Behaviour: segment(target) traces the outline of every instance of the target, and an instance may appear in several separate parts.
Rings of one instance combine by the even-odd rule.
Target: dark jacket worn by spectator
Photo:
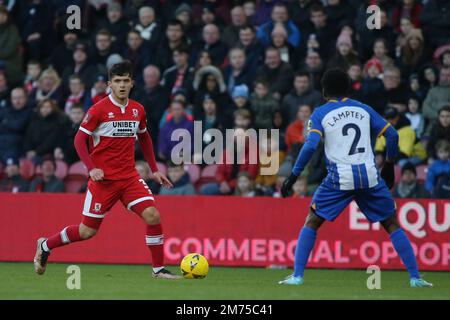
[[[31,192],[57,193],[61,193],[65,191],[63,181],[62,181],[55,176],[53,176],[50,180],[46,182],[43,178],[39,177],[36,178],[31,182],[29,190]]]
[[[284,97],[282,105],[282,110],[284,114],[287,118],[289,122],[293,122],[296,119],[299,106],[304,104],[312,106],[314,108],[319,105],[323,102],[322,94],[318,91],[311,88],[310,87],[307,91],[300,95],[296,91],[294,88],[291,92]]]
[[[291,90],[294,77],[294,71],[290,65],[282,61],[278,68],[272,69],[264,65],[257,69],[256,74],[256,78],[260,77],[265,79],[269,82],[270,86],[270,91],[273,93],[277,92],[281,94],[282,96],[286,94]]]
[[[23,138],[30,118],[31,110],[27,107],[22,108],[24,109],[16,110],[10,106],[6,108],[0,109],[0,159],[6,156],[13,156],[17,157],[21,155],[23,150],[22,151]]]
[[[22,69],[22,55],[20,49],[21,43],[21,39],[18,31],[15,25],[7,22],[0,25],[0,59],[5,65],[5,70],[7,79],[9,83],[14,84],[19,84],[22,80],[23,76]]]

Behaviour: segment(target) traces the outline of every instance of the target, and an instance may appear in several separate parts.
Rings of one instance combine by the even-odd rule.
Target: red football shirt
[[[92,136],[90,144],[90,155],[95,167],[104,170],[104,180],[121,180],[129,178],[137,174],[134,155],[135,151],[135,143],[137,134],[146,132],[146,114],[143,106],[134,100],[128,99],[127,105],[122,105],[109,95],[92,106],[88,111],[79,129],[80,130]]]

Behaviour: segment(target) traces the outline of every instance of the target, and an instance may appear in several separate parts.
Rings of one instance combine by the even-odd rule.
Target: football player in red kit
[[[153,173],[153,179],[164,187],[171,188],[172,184],[162,173],[158,172],[151,139],[146,127],[146,114],[143,106],[137,102],[129,99],[129,93],[133,86],[132,73],[132,65],[128,60],[112,66],[109,72],[109,83],[112,93],[98,102],[89,109],[75,137],[74,145],[80,158],[88,169],[90,177],[84,202],[82,222],[78,225],[71,225],[66,227],[60,232],[48,238],[40,238],[37,242],[37,249],[34,261],[35,270],[37,274],[44,274],[50,251],[55,248],[75,242],[89,239],[96,234],[104,217],[116,202],[120,200],[127,209],[139,215],[146,222],[146,244],[151,252],[153,267],[153,278],[177,279],[181,277],[172,273],[164,267],[163,233],[160,220],[160,215],[155,206],[153,194],[145,182],[138,174],[135,168],[134,149],[136,137],[138,138],[143,154]]]

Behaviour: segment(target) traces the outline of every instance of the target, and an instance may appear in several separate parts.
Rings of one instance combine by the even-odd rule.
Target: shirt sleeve
[[[98,126],[100,122],[101,117],[100,116],[99,110],[97,108],[93,108],[91,107],[87,112],[79,128],[82,131],[89,135],[92,135],[95,130]]]
[[[144,108],[141,108],[141,114],[139,126],[137,133],[141,134],[146,132],[147,130],[147,119],[146,114]]]
[[[322,124],[321,125],[322,120],[317,111],[314,111],[309,121],[308,122],[308,129],[307,127],[308,134],[313,132],[317,132],[322,138],[323,136],[324,130]]]

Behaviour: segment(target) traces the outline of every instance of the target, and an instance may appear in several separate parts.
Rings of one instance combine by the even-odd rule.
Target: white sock
[[[50,250],[47,245],[47,240],[45,240],[41,245],[42,250],[47,251],[45,252],[50,252]]]
[[[153,272],[156,273],[157,273],[161,270],[164,269],[164,266],[156,268],[153,268]]]

